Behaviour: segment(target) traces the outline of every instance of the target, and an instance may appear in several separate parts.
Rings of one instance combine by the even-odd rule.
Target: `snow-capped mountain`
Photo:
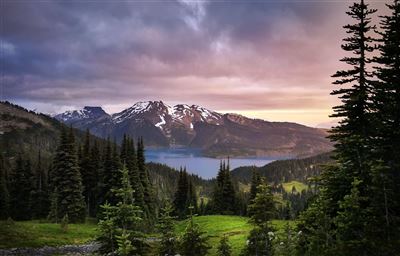
[[[104,138],[109,136],[120,141],[125,133],[133,137],[142,136],[148,146],[166,147],[177,146],[184,146],[201,148],[211,155],[219,155],[223,154],[238,155],[289,156],[310,155],[330,150],[332,147],[330,142],[325,138],[326,132],[322,130],[308,127],[293,123],[287,123],[269,122],[257,119],[252,119],[236,114],[221,114],[196,105],[179,104],[174,106],[170,106],[161,101],[146,101],[137,103],[121,112],[109,115],[100,107],[85,107],[81,110],[68,111],[55,116],[58,120],[83,130],[88,129],[94,134]]]
[[[85,119],[96,119],[101,117],[108,116],[108,114],[100,107],[95,107],[85,106],[83,109],[79,110],[75,110],[67,111],[61,114],[56,115],[55,118],[61,121],[68,123]]]
[[[144,118],[151,121],[157,127],[164,131],[169,129],[171,125],[182,125],[190,129],[194,129],[194,123],[199,122],[203,122],[215,124],[218,124],[222,116],[223,115],[195,105],[178,104],[172,107],[163,103],[162,101],[148,101],[146,102],[138,102],[131,107],[120,112],[112,115],[113,122],[120,123],[132,119],[139,119]]]

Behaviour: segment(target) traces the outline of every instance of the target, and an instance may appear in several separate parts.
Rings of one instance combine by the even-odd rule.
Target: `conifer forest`
[[[17,1],[1,0],[1,25],[0,180],[0,255],[36,255],[207,256],[400,256],[400,1],[271,1],[103,1]],[[178,104],[173,107],[161,101],[141,101],[150,98],[162,98],[169,102],[197,102],[220,110],[214,111],[196,105]],[[138,103],[119,112],[124,107],[137,98]]]

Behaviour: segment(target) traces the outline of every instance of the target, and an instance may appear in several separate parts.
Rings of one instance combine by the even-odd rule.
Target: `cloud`
[[[36,104],[39,111],[51,112],[68,106],[101,105],[116,111],[139,100],[161,99],[171,103],[183,102],[201,104],[213,109],[227,109],[239,111],[269,111],[295,109],[322,109],[328,111],[337,101],[328,95],[332,88],[330,75],[342,65],[337,61],[344,55],[340,48],[341,39],[345,34],[341,26],[349,21],[345,14],[348,3],[331,1],[215,1],[118,1],[114,2],[92,1],[40,1],[36,2],[18,1],[5,1],[0,12],[3,22],[0,38],[1,42],[4,98],[31,106]],[[382,9],[384,3],[373,3]]]

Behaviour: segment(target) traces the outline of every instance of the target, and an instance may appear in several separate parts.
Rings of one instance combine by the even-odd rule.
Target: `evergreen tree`
[[[110,138],[107,138],[107,140],[104,150],[103,148],[102,161],[102,167],[100,172],[99,187],[99,191],[98,200],[100,204],[104,204],[106,202],[110,202],[111,197],[113,196],[111,192],[112,185],[110,182],[112,179],[113,174],[112,151],[111,143]]]
[[[12,218],[16,220],[29,220],[31,217],[31,212],[29,208],[30,204],[30,195],[33,188],[32,182],[33,176],[31,168],[30,160],[23,161],[21,154],[17,158],[15,165],[15,168],[12,173],[10,184],[10,202],[11,210],[10,208]]]
[[[236,195],[232,180],[231,181],[229,166],[229,158],[228,160],[228,164],[221,162],[219,171],[217,175],[215,188],[214,189],[212,199],[213,208],[215,213],[224,214],[232,214],[237,211],[236,204],[237,198],[236,200]]]
[[[10,215],[10,196],[8,188],[8,180],[6,172],[6,169],[2,153],[0,153],[0,220],[2,220],[7,219]]]
[[[146,205],[144,199],[144,193],[143,186],[141,181],[137,163],[137,157],[133,139],[126,136],[125,139],[125,145],[122,150],[125,151],[125,159],[127,168],[129,172],[129,175],[131,179],[131,184],[134,191],[134,198],[137,205],[140,206],[143,210],[147,212],[146,209]]]
[[[31,205],[32,217],[37,219],[44,218],[48,215],[49,211],[49,196],[47,176],[45,170],[42,165],[42,160],[41,153],[39,150],[37,161],[34,178],[34,188],[31,194]]]
[[[122,166],[116,144],[111,142],[108,138],[104,156],[103,163],[101,187],[103,202],[107,202],[114,206],[118,203],[119,200],[115,193],[113,193],[113,190],[118,189],[121,183],[121,172]]]
[[[143,139],[142,137],[138,140],[137,151],[137,166],[139,174],[139,176],[143,189],[143,194],[145,205],[145,212],[149,221],[153,221],[152,220],[155,216],[155,204],[154,206],[155,201],[153,193],[152,185],[151,185],[149,176],[148,171],[146,167],[145,160],[145,154],[144,156],[145,151],[144,146]]]
[[[198,202],[196,190],[195,186],[190,178],[188,180],[188,189],[187,194],[188,192],[187,198],[186,207],[191,206],[189,205],[193,206],[193,212],[196,213],[198,212]]]
[[[100,232],[97,238],[101,245],[99,251],[104,254],[111,253],[118,253],[124,255],[143,255],[146,251],[147,247],[143,238],[143,234],[136,230],[137,225],[141,220],[140,216],[141,212],[140,208],[134,203],[133,195],[133,191],[130,184],[130,180],[128,171],[124,165],[121,171],[121,178],[120,187],[111,190],[119,200],[115,206],[111,205],[107,203],[102,206],[104,218],[98,223]]]
[[[184,233],[181,238],[180,250],[180,254],[184,256],[202,256],[207,255],[208,251],[210,248],[207,243],[208,237],[204,236],[205,232],[202,232],[197,224],[194,223],[193,218],[193,208],[191,205],[189,208],[190,215],[189,213],[189,222],[186,228]]]
[[[338,165],[330,165],[325,167],[325,169],[318,181],[320,188],[320,192],[313,202],[311,202],[306,211],[302,212],[298,226],[298,229],[302,234],[299,240],[298,249],[300,255],[329,255],[334,254],[335,242],[335,231],[336,227],[334,222],[337,210],[337,201],[341,199],[337,196],[340,195],[340,178],[343,173],[340,169]]]
[[[225,234],[220,240],[220,241],[219,245],[217,249],[217,255],[220,256],[230,256],[232,255],[232,251],[231,246],[230,246],[228,237]]]
[[[378,79],[374,85],[372,93],[374,121],[373,148],[374,156],[372,177],[373,175],[372,191],[373,199],[371,211],[374,216],[374,221],[373,225],[369,225],[370,229],[370,236],[375,237],[375,243],[383,253],[390,254],[394,254],[396,247],[400,247],[400,175],[399,171],[400,167],[400,70],[400,1],[394,0],[391,4],[387,5],[390,11],[389,15],[381,17],[381,30],[377,32],[381,35],[379,49],[380,55],[375,60],[378,65],[376,68],[376,75]]]
[[[256,196],[253,201],[249,206],[250,221],[255,227],[251,231],[249,236],[247,245],[241,254],[246,255],[263,255],[267,256],[269,255],[273,255],[273,249],[272,245],[274,237],[273,229],[271,223],[270,223],[275,214],[275,205],[273,196],[269,187],[263,179],[260,184],[257,188]]]
[[[90,192],[89,209],[89,216],[97,216],[97,214],[98,208],[101,203],[100,193],[101,191],[101,183],[102,185],[101,178],[102,162],[100,150],[97,141],[94,141],[93,145],[90,152],[90,169],[93,176],[90,182],[92,186],[89,192]]]
[[[178,215],[178,218],[182,219],[186,217],[186,212],[188,199],[189,181],[186,169],[182,170],[182,167],[179,172],[179,177],[177,185],[177,191],[175,192],[173,204],[174,206],[174,212],[177,217]]]
[[[352,84],[351,88],[343,88],[333,91],[331,95],[338,95],[343,104],[334,108],[335,113],[331,116],[342,118],[341,124],[333,129],[330,137],[335,143],[335,157],[342,166],[340,170],[345,173],[342,176],[344,186],[342,188],[340,198],[344,198],[344,195],[349,194],[354,177],[358,177],[366,182],[370,179],[368,161],[371,129],[370,115],[369,110],[371,106],[370,94],[373,82],[371,79],[373,75],[368,70],[367,65],[372,60],[366,55],[374,50],[374,47],[370,45],[373,40],[368,34],[374,27],[370,25],[370,15],[377,11],[370,8],[362,1],[359,3],[354,3],[347,14],[357,21],[353,24],[344,26],[350,37],[343,39],[346,43],[342,45],[342,49],[354,55],[350,57],[346,57],[340,60],[353,67],[346,71],[339,71],[332,77],[339,78],[333,84],[341,85]]]
[[[250,215],[250,219],[252,223],[259,226],[266,225],[275,215],[276,210],[275,205],[274,198],[270,186],[268,186],[265,180],[262,180],[260,185],[257,188],[257,193],[255,198],[249,206],[248,210]]]
[[[80,165],[80,171],[82,176],[83,192],[86,204],[87,214],[92,217],[96,216],[95,215],[96,202],[97,170],[94,168],[92,159],[90,137],[90,133],[87,128],[85,135],[85,141],[81,152]]]
[[[57,206],[57,210],[55,219],[59,219],[67,215],[72,223],[85,221],[85,208],[84,199],[82,193],[82,188],[81,177],[77,160],[76,147],[74,136],[72,128],[69,129],[68,133],[65,128],[62,131],[60,138],[60,143],[56,151],[53,163],[52,177],[54,198],[56,195],[55,203]],[[52,202],[52,203],[54,207],[54,202]]]
[[[259,173],[254,169],[252,173],[252,177],[250,191],[249,200],[252,201],[256,196],[257,192],[257,188],[261,183],[261,177]]]
[[[305,227],[303,243],[306,248],[302,251],[307,254],[317,250],[319,254],[338,253],[344,255],[367,255],[375,241],[368,241],[367,231],[366,227],[372,223],[371,217],[368,213],[371,205],[370,199],[372,178],[371,171],[372,145],[371,138],[373,134],[373,126],[371,110],[373,106],[371,96],[374,83],[372,79],[373,75],[369,70],[368,64],[372,61],[369,56],[374,49],[372,45],[373,39],[369,35],[374,26],[370,25],[371,20],[370,15],[376,12],[362,1],[353,4],[347,14],[355,20],[355,24],[344,26],[349,37],[345,38],[341,48],[350,54],[341,60],[352,67],[348,70],[338,71],[333,77],[339,79],[333,83],[345,87],[334,91],[330,94],[339,96],[342,104],[335,107],[333,117],[341,118],[340,124],[332,129],[330,137],[335,144],[334,156],[339,166],[327,167],[322,178],[319,198],[302,217],[305,223],[320,223],[322,227],[314,229]],[[316,248],[312,247],[318,239],[325,242]],[[354,215],[350,202],[359,207]],[[363,186],[355,185],[359,183]]]
[[[127,165],[128,148],[128,138],[126,134],[124,134],[123,137],[122,144],[121,142],[121,147],[120,158],[122,163],[126,165]]]
[[[158,255],[163,256],[173,256],[177,254],[178,245],[177,242],[177,237],[175,236],[174,223],[174,217],[170,215],[172,214],[173,208],[171,203],[167,202],[165,206],[162,210],[159,218],[159,222],[157,226],[158,229],[161,234],[160,242],[158,250]]]

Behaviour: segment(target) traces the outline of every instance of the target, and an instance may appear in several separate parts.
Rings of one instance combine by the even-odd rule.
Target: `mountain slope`
[[[166,147],[184,146],[202,149],[205,154],[213,156],[231,155],[238,156],[275,156],[296,157],[313,155],[332,150],[332,145],[326,137],[327,132],[320,129],[312,128],[294,123],[280,122],[272,122],[256,119],[252,119],[236,114],[221,114],[196,105],[179,104],[172,107],[160,101],[149,101],[147,102],[138,102],[131,107],[113,115],[109,115],[99,107],[86,107],[81,110],[70,111],[54,116],[58,120],[82,130],[90,129],[93,134],[104,138],[110,136],[120,142],[124,133],[134,137],[143,136],[147,146]]]
[[[19,154],[25,154],[29,155],[31,160],[36,160],[39,150],[45,163],[49,161],[57,146],[61,129],[65,125],[57,120],[46,115],[27,110],[19,106],[6,102],[0,102],[0,150],[7,159],[12,159]],[[77,141],[82,143],[84,140],[84,132],[76,129],[75,133]],[[103,140],[97,139],[100,143]]]

